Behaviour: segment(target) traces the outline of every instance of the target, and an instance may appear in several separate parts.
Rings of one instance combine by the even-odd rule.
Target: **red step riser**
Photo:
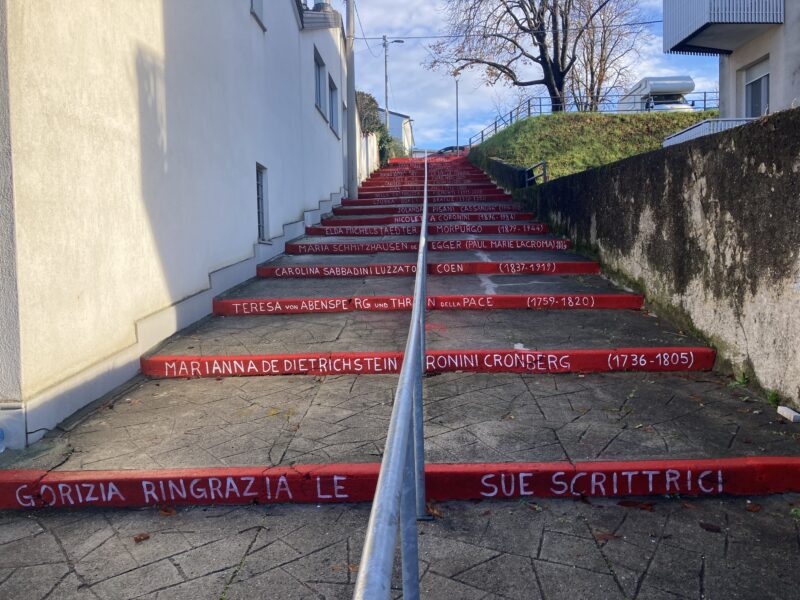
[[[478,240],[432,240],[428,242],[428,248],[430,252],[449,251],[514,251],[518,250],[541,251],[564,251],[570,249],[572,245],[570,240],[555,239],[503,239],[489,240],[482,239]],[[285,247],[285,253],[289,255],[330,254],[365,254],[407,252],[418,252],[418,241],[391,241],[389,242],[332,242],[310,243],[287,243]]]
[[[302,503],[371,502],[374,496],[380,464],[299,465],[290,467],[229,467],[133,471],[75,471],[13,470],[0,472],[0,509],[115,507],[197,506]],[[556,498],[678,496],[696,498],[722,495],[759,496],[800,492],[800,459],[792,457],[747,457],[743,458],[649,460],[602,462],[579,462],[467,464],[426,464],[426,495],[429,500],[439,501]]]
[[[452,372],[541,374],[562,373],[649,372],[702,371],[713,369],[716,353],[710,348],[666,347],[662,348],[632,348],[628,349],[527,351],[523,350],[460,350],[430,351],[426,353],[426,373],[448,373]],[[398,374],[402,365],[403,354],[391,352],[369,353],[320,353],[234,356],[156,356],[141,359],[141,370],[144,375],[154,378],[205,378],[292,375]]]
[[[641,310],[644,297],[630,294],[592,294],[588,295],[490,295],[433,296],[427,298],[426,310],[497,310],[502,309],[555,310],[617,309]],[[357,296],[337,298],[322,298],[240,299],[214,300],[213,307],[214,314],[224,316],[254,316],[284,314],[310,314],[321,313],[410,311],[412,306],[412,296]]]
[[[469,190],[462,192],[455,192],[447,190],[440,191],[429,191],[429,202],[432,199],[443,201],[442,199],[447,198],[447,202],[457,202],[465,198],[472,198],[495,199],[502,198],[511,199],[511,195],[499,190],[487,191],[477,191]],[[366,200],[387,199],[392,199],[396,200],[405,199],[420,199],[424,196],[421,191],[417,193],[410,191],[394,191],[390,192],[367,192],[359,195],[360,199]]]
[[[496,185],[486,185],[482,184],[466,185],[461,186],[445,184],[441,185],[428,185],[429,194],[440,193],[451,194],[456,195],[460,193],[471,193],[502,192]],[[358,188],[360,194],[390,193],[392,192],[405,193],[409,195],[421,195],[424,191],[424,186],[420,185],[383,185],[379,186],[370,186]]]
[[[600,274],[599,264],[595,262],[449,262],[447,263],[429,263],[427,272],[431,275],[466,275],[475,274],[498,275],[575,275]],[[416,264],[374,264],[372,265],[345,265],[276,267],[262,266],[257,268],[257,276],[265,278],[321,278],[408,276],[416,274]]]
[[[420,198],[374,198],[370,199],[360,199],[356,200],[346,199],[342,199],[342,206],[347,207],[377,206],[398,205],[422,205],[424,199]],[[499,202],[512,202],[511,196],[497,197],[488,197],[482,196],[480,197],[429,197],[428,204],[445,204],[458,203],[479,204],[484,203],[495,204]]]
[[[425,182],[423,177],[386,177],[370,179],[362,183],[359,189],[367,189],[376,186],[415,186],[422,187]],[[465,185],[482,185],[498,187],[496,184],[486,177],[469,176],[469,177],[446,178],[442,177],[433,180],[429,178],[428,185],[450,185],[454,186]]]
[[[497,187],[497,184],[487,177],[478,175],[458,176],[447,176],[442,175],[434,177],[429,177],[427,181],[429,185],[452,185],[456,186],[463,185],[489,185]],[[360,187],[366,187],[371,185],[382,184],[392,185],[397,184],[410,184],[422,186],[425,182],[424,176],[409,176],[403,177],[391,176],[389,177],[373,177],[361,183]]]
[[[445,205],[433,204],[429,206],[429,214],[436,214],[488,213],[492,212],[507,213],[520,212],[520,208],[517,204],[508,203],[488,204],[482,205]],[[389,207],[384,206],[372,207],[333,207],[333,215],[342,216],[396,215],[410,214],[415,215],[420,215],[422,211],[422,205],[416,205]]]
[[[475,222],[509,222],[532,221],[535,217],[534,213],[516,212],[514,213],[435,213],[427,215],[429,223]],[[332,219],[323,219],[321,223],[322,227],[363,226],[417,224],[421,223],[421,215],[397,215],[381,217],[363,217]]]
[[[505,224],[500,225],[466,224],[455,223],[457,224],[443,224],[428,226],[428,233],[434,235],[463,234],[486,235],[517,234],[516,235],[545,233],[547,229],[545,225],[537,223]],[[405,225],[390,225],[371,227],[367,226],[339,227],[306,227],[306,234],[316,236],[340,236],[361,237],[419,235],[421,227],[417,226]]]

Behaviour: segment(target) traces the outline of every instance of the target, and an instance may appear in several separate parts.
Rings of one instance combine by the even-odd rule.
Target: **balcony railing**
[[[718,27],[742,25],[765,25],[780,24],[784,22],[785,0],[664,0],[664,52],[721,54],[729,52],[758,34],[758,30],[744,29],[722,32],[719,41],[713,38]],[[724,34],[732,39],[722,39]]]

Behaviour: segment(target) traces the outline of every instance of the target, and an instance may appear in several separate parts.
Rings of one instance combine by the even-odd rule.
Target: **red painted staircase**
[[[627,321],[647,330],[647,317],[641,313],[643,297],[615,289],[599,277],[599,264],[572,252],[570,241],[548,234],[548,228],[462,157],[430,162],[430,247],[428,308],[432,314],[452,314],[451,321],[428,324],[436,331],[455,330],[428,341],[425,370],[431,375],[450,372],[534,375],[601,372],[686,372],[712,369],[716,352],[686,338],[664,345],[582,343],[577,334],[571,347],[501,347],[502,336],[491,327],[461,343],[460,331],[451,324],[468,311],[509,311],[517,328],[535,341],[537,332],[526,329],[529,315],[548,311],[573,314],[577,332],[589,315],[615,315],[625,310]],[[424,165],[419,159],[393,163],[375,173],[361,186],[358,199],[347,199],[318,225],[307,228],[307,237],[287,244],[286,255],[258,267],[258,276],[266,281],[292,281],[281,295],[248,295],[247,287],[214,301],[214,319],[246,320],[256,318],[285,319],[297,315],[352,313],[394,313],[411,310],[411,293],[381,293],[380,286],[397,277],[412,277],[420,227]],[[214,504],[297,502],[358,502],[371,500],[378,474],[378,464],[313,465],[142,471],[82,472],[5,471],[0,476],[0,508]],[[718,459],[564,463],[431,464],[426,473],[429,498],[438,500],[498,498],[654,495],[712,496],[724,493],[750,495],[800,490],[800,458],[751,457]],[[142,373],[153,378],[218,378],[285,375],[320,376],[349,374],[382,375],[398,373],[403,360],[399,339],[392,347],[376,347],[368,352],[340,348],[310,353],[261,353],[255,347],[250,354],[181,354],[161,349],[141,359]],[[347,281],[375,282],[373,293],[342,293],[339,288]],[[306,288],[307,280],[313,280],[318,288]],[[654,332],[653,339],[663,339],[663,332]]]

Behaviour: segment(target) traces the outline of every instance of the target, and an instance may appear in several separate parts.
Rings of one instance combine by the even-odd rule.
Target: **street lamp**
[[[458,76],[455,76],[456,94],[456,150],[459,156],[461,154],[459,132],[459,81]]]
[[[385,121],[387,132],[389,134],[389,90],[388,67],[388,50],[389,44],[394,43],[403,44],[404,40],[397,39],[389,41],[385,34],[383,37],[383,44],[385,55]]]

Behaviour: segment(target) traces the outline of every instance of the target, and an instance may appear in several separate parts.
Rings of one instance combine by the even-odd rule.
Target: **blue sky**
[[[455,144],[455,86],[452,77],[443,73],[429,71],[423,65],[429,52],[426,48],[433,40],[408,40],[403,44],[391,44],[389,57],[390,93],[389,101],[390,109],[413,116],[416,145],[433,149]],[[422,36],[440,34],[444,28],[443,0],[355,0],[366,37],[395,36]],[[694,77],[699,91],[716,91],[718,84],[717,59],[696,56],[664,55],[662,49],[662,26],[658,24],[651,27],[652,35],[636,63],[635,72],[636,77],[688,74]],[[515,105],[518,92],[504,85],[489,87],[482,83],[477,72],[462,75],[460,86],[460,139],[462,143],[496,118],[498,113]],[[356,47],[356,68],[357,88],[374,94],[382,106],[384,102],[384,71],[383,50],[380,42],[358,40]],[[648,20],[661,20],[661,0],[639,0]],[[336,7],[344,14],[344,0],[335,0]],[[361,27],[357,24],[357,36],[362,37]]]

